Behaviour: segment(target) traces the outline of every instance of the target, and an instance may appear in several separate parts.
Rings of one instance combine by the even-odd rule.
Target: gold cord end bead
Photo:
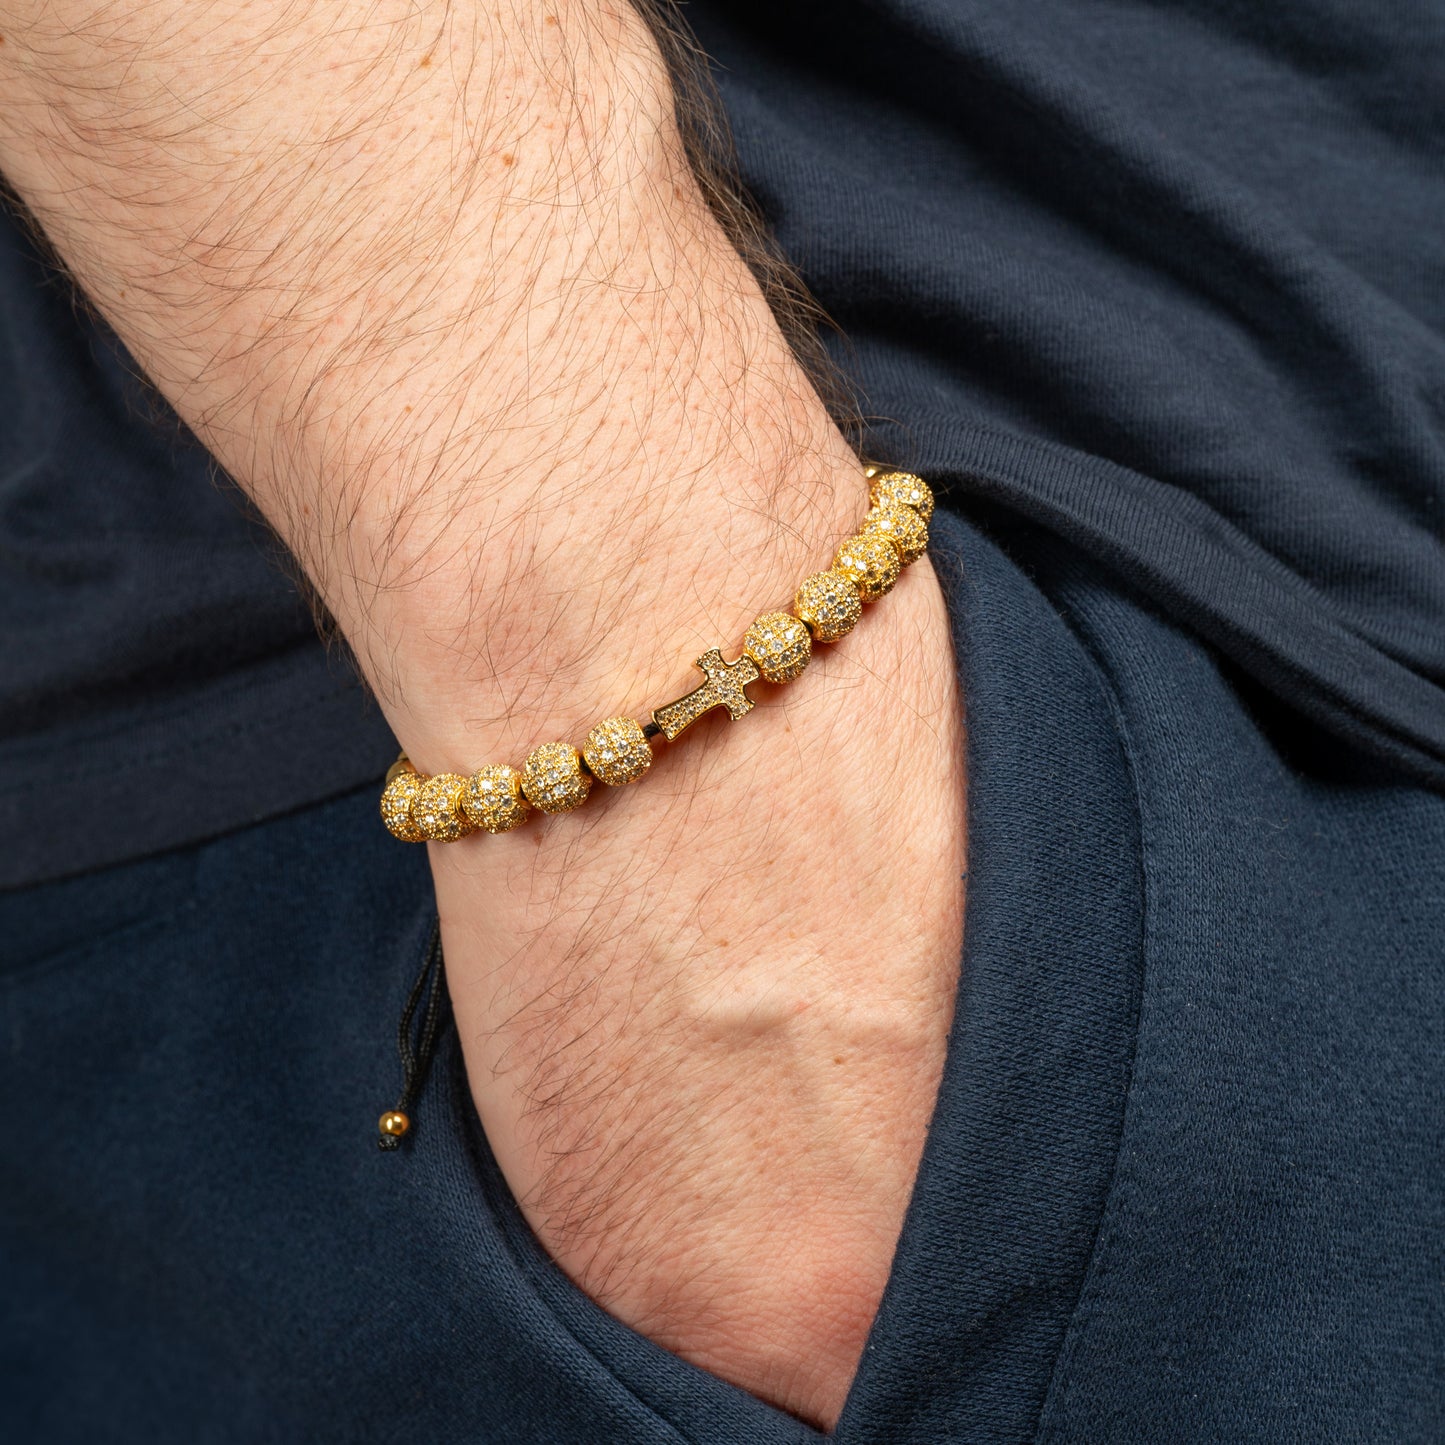
[[[652,747],[641,723],[630,717],[612,717],[596,725],[589,733],[582,751],[582,756],[588,770],[603,783],[610,786],[620,786],[634,782],[641,778],[653,762]]]
[[[462,807],[469,821],[476,827],[493,834],[509,831],[526,821],[531,808],[522,792],[522,774],[506,764],[493,764],[479,769],[468,781],[462,800]]]
[[[782,684],[795,679],[806,669],[811,656],[811,637],[807,627],[800,619],[786,612],[776,611],[760,615],[749,628],[744,638],[743,651],[756,665],[763,678],[769,683]]]
[[[857,589],[862,601],[866,603],[878,600],[894,586],[901,572],[899,551],[887,537],[874,533],[860,533],[844,542],[835,555],[833,570],[847,576]]]
[[[892,504],[908,506],[918,513],[926,525],[931,519],[934,508],[934,496],[929,486],[920,478],[910,473],[894,470],[879,471],[870,479],[869,496],[873,505]]]
[[[423,780],[408,764],[406,771],[392,771],[380,799],[381,816],[385,825],[394,837],[406,842],[422,842],[425,836],[413,815],[414,805]]]
[[[444,842],[454,841],[472,832],[474,826],[463,810],[463,802],[469,779],[453,773],[440,773],[424,780],[413,804],[413,816],[424,837],[429,841]]]
[[[592,777],[583,769],[581,755],[570,743],[553,742],[538,746],[527,758],[522,771],[522,790],[527,800],[541,811],[551,814],[567,812],[579,807],[586,799],[592,786]]]
[[[832,643],[850,632],[861,618],[862,606],[857,589],[849,577],[839,572],[830,570],[811,575],[802,582],[795,596],[793,610],[795,615],[807,625],[815,642]]]
[[[901,563],[906,567],[925,553],[928,541],[928,525],[913,508],[893,503],[883,503],[872,508],[859,532],[866,535],[879,535],[887,537],[898,551]]]
[[[391,1110],[381,1115],[378,1124],[379,1131],[383,1136],[394,1137],[399,1137],[407,1133],[410,1127],[410,1119],[405,1113],[398,1110]]]

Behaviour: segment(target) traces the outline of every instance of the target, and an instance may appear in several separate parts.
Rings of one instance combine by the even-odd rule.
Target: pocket
[[[661,1347],[606,1312],[565,1276],[532,1233],[494,1158],[473,1105],[460,1053],[452,1034],[438,1063],[439,1086],[444,1078],[456,1120],[454,1132],[465,1136],[478,1191],[484,1204],[481,1244],[492,1270],[509,1269],[507,1288],[528,1296],[528,1307],[514,1310],[509,1324],[522,1337],[546,1337],[548,1349],[539,1358],[566,1356],[568,1372],[588,1386],[573,1396],[569,1413],[553,1414],[545,1427],[548,1439],[587,1441],[591,1445],[614,1441],[746,1442],[750,1445],[804,1445],[824,1438],[808,1426]],[[639,1418],[628,1433],[610,1433],[605,1422],[614,1411],[608,1399],[622,1391]]]
[[[948,598],[969,718],[969,886],[955,1022],[938,1101],[889,1283],[835,1438],[850,1445],[925,1445],[952,1438],[978,1444],[1032,1439],[1083,1282],[1115,1170],[1134,1049],[1143,966],[1143,894],[1139,827],[1133,781],[1108,693],[1095,663],[1039,590],[987,536],[942,509],[935,517],[933,554]]]

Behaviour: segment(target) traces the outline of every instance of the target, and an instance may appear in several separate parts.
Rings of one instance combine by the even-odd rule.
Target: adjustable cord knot
[[[412,1129],[411,1113],[424,1085],[449,1008],[438,919],[434,924],[422,966],[409,994],[399,1022],[397,1044],[403,1072],[402,1090],[395,1107],[380,1115],[378,1147],[385,1151],[395,1151]],[[419,1009],[421,1016],[413,1044],[413,1028]]]

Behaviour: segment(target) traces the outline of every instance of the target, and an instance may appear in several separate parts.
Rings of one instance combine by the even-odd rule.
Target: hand
[[[819,648],[807,673],[735,724],[718,715],[665,751],[642,782],[501,836],[432,847],[451,988],[474,1096],[500,1162],[536,1232],[565,1270],[613,1313],[689,1359],[823,1426],[835,1422],[885,1282],[941,1068],[960,946],[963,855],[961,732],[953,661],[938,583],[922,560],[834,651]]]

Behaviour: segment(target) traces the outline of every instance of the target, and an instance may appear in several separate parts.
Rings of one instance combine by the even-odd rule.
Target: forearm
[[[416,715],[475,715],[477,674],[455,666],[481,635],[509,703],[525,699],[528,732],[575,708],[594,656],[597,690],[676,666],[678,636],[599,638],[618,613],[655,614],[651,598],[686,592],[696,568],[670,541],[668,527],[708,543],[750,582],[737,592],[781,600],[804,555],[856,519],[857,496],[832,494],[847,452],[797,368],[748,272],[711,219],[680,150],[666,75],[644,26],[625,2],[371,7],[359,27],[354,6],[202,6],[154,3],[38,7],[10,20],[1,53],[0,164],[140,363],[276,526],[317,583],[410,746],[448,748]],[[627,565],[597,565],[602,538]]]
[[[178,410],[268,515],[318,584],[408,751],[426,771],[512,760],[614,713],[638,714],[693,683],[688,661],[711,644],[734,647],[755,614],[780,606],[860,520],[867,501],[858,466],[697,189],[678,142],[664,68],[633,11],[597,1],[377,8],[275,10],[162,3],[33,9],[0,25],[0,163],[96,302]],[[834,1417],[883,1285],[942,1061],[958,951],[963,843],[958,705],[942,601],[924,559],[844,643],[736,729],[665,751],[647,783],[514,833],[434,851],[448,972],[472,1089],[497,1155],[536,1230],[565,1268],[611,1310],[692,1359],[818,1420]]]
[[[558,416],[592,411],[598,400],[590,359],[627,317],[627,300],[657,303],[659,287],[628,267],[661,221],[693,203],[662,195],[685,178],[666,120],[666,84],[627,5],[370,6],[363,26],[344,3],[292,8],[149,3],[40,7],[9,25],[3,112],[5,169],[87,289],[162,388],[317,567],[320,526],[295,508],[294,493],[329,501],[342,490],[362,522],[392,520],[409,494],[453,479],[469,443],[507,435],[518,451],[555,438]],[[546,365],[545,396],[530,395],[525,383],[535,366]],[[609,289],[626,297],[609,306],[596,302]]]

